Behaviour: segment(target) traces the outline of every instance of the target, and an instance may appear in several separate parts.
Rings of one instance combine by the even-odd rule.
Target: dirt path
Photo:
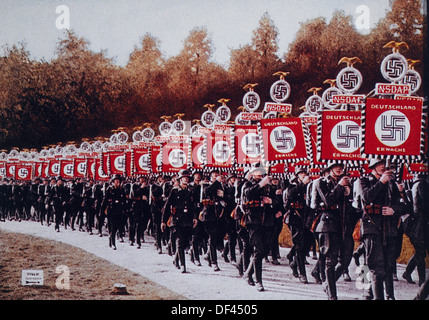
[[[118,266],[76,247],[54,241],[17,233],[7,232],[0,230],[0,300],[29,300],[33,299],[48,300],[52,299],[61,300],[114,300],[118,299],[137,300],[143,300],[185,299],[185,298],[145,278],[138,274]],[[44,270],[44,286],[21,286],[21,272],[24,269]],[[56,274],[56,268],[62,264],[70,268],[70,289],[57,289],[56,282],[61,273]],[[128,295],[111,295],[112,287],[116,282],[127,285]]]

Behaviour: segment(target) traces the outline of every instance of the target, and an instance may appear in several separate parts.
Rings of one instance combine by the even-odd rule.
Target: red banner
[[[95,179],[95,158],[87,158],[86,161],[86,175],[88,179]]]
[[[151,159],[152,171],[154,173],[161,173],[162,171],[162,156],[161,147],[159,146],[153,146],[150,151],[151,155]]]
[[[300,118],[281,118],[279,119],[265,119],[261,120],[261,127],[264,146],[265,157],[266,161],[274,162],[275,161],[287,161],[285,160],[294,161],[305,160],[307,157],[307,150],[302,123]]]
[[[322,118],[318,128],[319,134],[319,138],[321,142],[320,147],[320,159],[327,160],[333,160],[362,161],[366,160],[361,157],[362,132],[361,123],[361,111],[324,111],[322,114]]]
[[[150,152],[150,148],[143,148],[139,149],[134,149],[133,152],[133,170],[134,174],[138,174],[138,175],[150,173],[152,168],[151,161]]]
[[[189,144],[177,143],[165,143],[162,148],[162,166],[163,172],[178,172],[182,169],[188,169],[188,162]]]
[[[259,162],[261,162],[263,148],[262,147],[262,142],[256,125],[252,126],[240,126],[236,125],[235,128],[235,152],[236,160],[237,164],[242,165],[247,165]]]
[[[5,178],[6,176],[6,163],[4,162],[0,162],[0,178]]]
[[[83,158],[75,158],[74,161],[74,176],[77,178],[85,178],[85,177],[87,173],[87,160]]]
[[[95,159],[94,168],[94,179],[97,181],[108,181],[109,179],[109,175],[104,173],[102,169],[101,159]]]
[[[15,180],[15,175],[16,167],[17,163],[6,163],[6,177],[9,178],[14,178]]]
[[[15,178],[16,180],[31,181],[33,177],[33,166],[29,164],[17,164],[15,168]]]
[[[65,179],[73,179],[74,177],[74,166],[73,159],[69,159],[65,160],[60,160],[60,176]]]
[[[422,145],[421,141],[422,131],[422,101],[416,100],[407,100],[379,99],[371,98],[367,100],[365,111],[365,139],[364,150],[365,154],[376,155],[409,156],[420,156]]]
[[[51,160],[49,161],[48,170],[48,175],[51,177],[55,177],[59,176],[60,172],[60,161],[58,160]]]
[[[206,151],[207,161],[206,166],[210,167],[231,168],[232,164],[233,149],[231,145],[231,134],[219,133],[215,132],[211,132],[211,134],[207,135],[206,147]]]
[[[126,165],[125,153],[122,151],[113,151],[108,153],[109,161],[108,171],[106,173],[105,169],[104,164],[103,162],[103,171],[105,174],[109,173],[114,175],[118,174],[121,175],[125,173]]]
[[[192,167],[195,169],[203,169],[205,160],[204,151],[204,138],[202,137],[192,137],[191,143],[192,155]]]

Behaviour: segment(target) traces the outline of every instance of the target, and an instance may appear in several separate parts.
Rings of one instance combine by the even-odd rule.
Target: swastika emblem
[[[201,123],[206,127],[210,128],[214,126],[216,119],[216,114],[212,111],[208,110],[204,112],[201,117]]]
[[[57,163],[56,163],[51,166],[51,170],[53,174],[58,175],[60,172],[60,165]]]
[[[20,168],[18,171],[18,177],[22,179],[26,178],[27,177],[29,173],[28,169],[24,168]]]
[[[218,141],[214,144],[213,149],[213,158],[214,158],[216,162],[224,163],[225,162],[230,158],[231,152],[228,142],[224,141]]]
[[[151,140],[155,137],[155,133],[153,129],[151,128],[146,128],[141,132],[142,136],[142,139],[146,141],[150,141]],[[169,130],[167,127],[166,130]]]
[[[138,161],[139,167],[143,170],[150,170],[150,159],[149,154],[145,154],[141,155]]]
[[[292,130],[288,127],[284,126],[278,126],[280,127],[276,127],[271,133],[270,136],[270,140],[271,144],[276,151],[283,153],[288,153],[292,151],[295,147],[296,145],[296,139],[295,135]]]
[[[182,134],[185,130],[186,129],[186,125],[184,121],[181,119],[176,119],[172,124],[172,129],[173,133],[178,135]]]
[[[331,140],[336,149],[344,153],[351,153],[355,151],[360,147],[361,141],[361,128],[357,123],[352,121],[346,120],[347,121],[342,121],[334,126],[331,132]]]
[[[362,76],[360,72],[356,68],[352,67],[346,67],[339,72],[336,79],[336,83],[339,89],[345,93],[351,94],[357,91],[360,87],[362,83]]]
[[[67,164],[64,166],[64,170],[63,170],[65,175],[68,176],[73,176],[74,171],[74,167],[73,164]]]
[[[243,138],[241,142],[241,147],[243,151],[248,157],[255,158],[261,155],[262,151],[262,146],[260,136],[255,133],[247,133]]]
[[[322,110],[324,103],[321,97],[316,95],[311,95],[306,101],[305,108],[306,106],[306,111],[314,115],[318,114],[316,113]]]
[[[410,132],[410,123],[408,119],[402,112],[395,110],[390,110],[382,113],[377,119],[375,125],[375,131],[376,135],[380,142],[386,145],[391,147],[395,147],[401,145],[408,139]]]
[[[289,97],[291,89],[289,83],[284,80],[278,80],[271,86],[270,91],[270,96],[273,101],[281,103],[281,102],[285,101]]]
[[[179,168],[183,166],[186,162],[186,155],[184,151],[180,149],[174,149],[169,153],[169,157],[168,155],[170,165],[176,168]]]
[[[114,159],[114,167],[119,171],[124,171],[125,169],[125,163],[126,163],[125,159],[125,155],[123,156],[119,156]]]
[[[85,174],[86,170],[86,166],[87,166],[85,162],[82,162],[77,165],[77,170],[79,174]]]
[[[255,92],[254,91],[250,91],[246,93],[243,98],[243,105],[246,109],[247,111],[252,112],[253,112],[259,107],[260,103],[260,99],[259,95]]]
[[[164,121],[166,122],[162,122],[159,127],[159,132],[160,130],[161,135],[165,136],[170,134],[172,130],[172,126],[171,123]]]
[[[407,62],[404,56],[399,53],[392,53],[384,58],[380,66],[380,70],[382,74],[385,79],[392,82],[399,81],[404,77],[407,70],[408,66]]]
[[[403,78],[402,77],[401,84],[409,84],[410,86],[410,92],[413,93],[417,92],[420,88],[421,84],[422,81],[419,73],[414,70],[408,70]]]
[[[230,118],[231,117],[231,113],[230,109],[226,106],[220,106],[216,111],[216,115],[218,120],[222,123],[226,123]]]

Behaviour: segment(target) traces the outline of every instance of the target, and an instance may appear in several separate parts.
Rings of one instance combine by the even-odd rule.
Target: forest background
[[[133,133],[133,128],[147,122],[151,122],[158,126],[161,116],[185,112],[185,120],[199,119],[204,110],[202,106],[208,103],[219,105],[217,101],[221,98],[232,99],[228,104],[235,116],[245,93],[242,87],[248,83],[259,83],[255,90],[260,95],[262,102],[270,101],[269,88],[278,78],[272,75],[277,71],[290,71],[286,79],[291,85],[292,93],[287,102],[293,105],[292,116],[299,115],[312,87],[329,87],[322,81],[334,78],[345,65],[337,65],[342,57],[358,57],[363,61],[354,66],[363,74],[363,85],[357,93],[369,93],[378,82],[386,82],[380,74],[380,63],[392,50],[382,47],[389,41],[405,41],[409,46],[409,50],[400,49],[406,58],[422,61],[414,67],[422,77],[425,85],[425,74],[429,74],[424,59],[427,48],[427,14],[420,0],[393,0],[390,5],[390,10],[367,35],[357,32],[351,16],[345,15],[344,11],[335,10],[328,24],[327,18],[316,18],[302,23],[287,51],[283,54],[278,52],[279,31],[267,11],[261,18],[258,27],[253,31],[251,42],[230,50],[230,65],[226,68],[212,61],[213,44],[206,26],[194,27],[183,42],[181,53],[166,59],[160,49],[160,40],[148,33],[144,34],[129,56],[126,66],[118,66],[113,59],[107,57],[106,51],[94,52],[89,49],[90,42],[72,30],[67,30],[58,42],[54,58],[49,61],[32,59],[25,43],[21,43],[3,46],[4,53],[0,58],[0,148],[9,149],[13,147],[39,149],[47,145],[71,141],[79,142],[83,138],[93,139],[98,136],[110,137],[111,130],[123,126]],[[424,97],[424,85],[417,94]]]

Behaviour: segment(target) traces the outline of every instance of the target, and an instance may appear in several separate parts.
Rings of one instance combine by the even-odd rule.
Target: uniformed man
[[[203,207],[200,215],[200,219],[204,224],[204,228],[208,235],[208,256],[209,266],[212,266],[214,271],[219,271],[220,269],[218,266],[217,255],[218,241],[219,243],[218,229],[219,219],[223,216],[225,208],[223,184],[222,183],[223,177],[219,174],[219,170],[215,169],[210,172],[210,184],[203,184],[203,189],[202,200],[200,199]]]
[[[224,212],[221,218],[220,229],[220,233],[219,237],[221,241],[227,236],[227,241],[224,247],[223,255],[225,262],[232,261],[234,264],[236,261],[236,254],[235,249],[237,242],[237,232],[234,219],[231,216],[232,211],[236,208],[236,202],[235,195],[236,191],[235,186],[235,182],[237,178],[237,174],[232,173],[227,176],[226,180],[226,184],[224,186],[224,198],[226,205]],[[229,254],[231,259],[227,258]]]
[[[194,205],[191,191],[188,189],[188,185],[190,177],[190,172],[187,170],[181,170],[178,177],[179,185],[174,187],[171,191],[164,208],[162,219],[161,229],[164,231],[168,223],[174,234],[176,241],[176,253],[173,261],[178,269],[182,269],[182,273],[186,273],[185,250],[189,245],[192,234],[192,228],[198,223],[197,218],[194,214]]]
[[[307,193],[307,187],[310,182],[310,178],[307,171],[304,167],[297,166],[295,169],[295,177],[291,182],[284,192],[283,202],[286,211],[285,222],[288,226],[291,232],[294,252],[295,252],[291,266],[294,276],[299,277],[300,281],[304,283],[308,283],[305,267],[305,258],[310,249],[313,238],[311,231],[307,228],[306,223],[309,213],[307,207],[306,197]]]
[[[345,197],[351,194],[350,179],[348,176],[343,176],[344,165],[334,162],[328,162],[328,167],[329,175],[325,178],[320,180],[319,183],[313,186],[315,199],[314,200],[320,209],[316,223],[318,223],[314,231],[318,234],[320,250],[320,255],[323,255],[325,266],[325,271],[326,281],[323,282],[324,289],[328,296],[328,300],[337,300],[336,279],[337,281],[335,268],[337,264],[342,240],[342,220],[343,208]]]
[[[47,210],[46,205],[45,207],[45,202],[47,194],[47,190],[49,181],[47,179],[43,179],[42,183],[38,185],[37,193],[38,197],[37,202],[37,209],[39,213],[39,218],[42,225],[46,218]]]
[[[427,172],[422,172],[415,175],[411,191],[412,211],[410,215],[407,219],[406,227],[409,238],[415,249],[415,254],[410,259],[402,277],[410,283],[414,283],[411,277],[411,274],[416,266],[419,279],[419,287],[426,281],[425,262],[426,253],[429,253],[429,185],[427,180],[428,174]]]
[[[130,245],[133,246],[135,241],[137,244],[137,249],[141,249],[141,241],[143,238],[143,233],[148,222],[148,219],[146,218],[150,212],[149,207],[149,191],[147,187],[147,179],[144,177],[140,177],[139,182],[132,185],[130,196],[131,204],[129,219],[129,235]]]
[[[403,190],[403,185],[395,182],[395,174],[390,170],[386,170],[386,164],[384,159],[371,159],[369,167],[373,171],[367,176],[360,179],[362,193],[361,197],[362,201],[363,214],[362,219],[362,235],[365,248],[367,265],[372,275],[371,284],[372,292],[368,292],[365,298],[369,299],[373,297],[378,300],[384,300],[384,295],[383,283],[385,285],[386,299],[394,299],[393,274],[395,269],[396,261],[397,228],[400,216],[405,206]]]
[[[277,260],[280,258],[279,241],[279,237],[283,227],[283,216],[285,212],[283,208],[283,194],[282,185],[278,177],[272,177],[271,183],[275,191],[276,198],[276,202],[282,204],[281,209],[282,207],[282,215],[276,215],[274,222],[274,226],[273,239],[270,250],[271,250],[272,264],[277,265],[281,263]]]
[[[275,190],[270,184],[272,177],[268,176],[262,177],[267,174],[263,167],[256,167],[251,171],[252,175],[252,179],[244,184],[242,194],[245,212],[245,225],[249,232],[250,243],[253,247],[253,256],[248,268],[245,273],[245,277],[248,278],[248,275],[254,273],[256,282],[256,289],[259,291],[264,291],[262,280],[262,264],[264,257],[268,254],[272,241],[275,216],[279,211],[281,215],[281,209],[275,203]]]
[[[193,229],[193,232],[191,242],[191,261],[197,266],[201,266],[200,254],[204,248],[204,252],[207,252],[207,247],[206,243],[207,235],[204,228],[204,223],[201,222],[196,224]],[[190,184],[190,189],[192,193],[194,201],[194,206],[195,214],[198,218],[203,208],[202,201],[203,184],[205,184],[202,178],[202,175],[198,172],[193,173],[193,180]]]
[[[83,189],[82,206],[82,211],[86,213],[86,227],[89,234],[92,235],[92,229],[94,226],[94,221],[96,213],[95,212],[93,205],[94,200],[92,196],[93,192],[94,183],[93,179],[91,179],[84,185]]]
[[[51,196],[50,196],[52,207],[53,205],[53,211],[55,215],[55,229],[58,233],[60,230],[60,226],[63,222],[66,205],[69,200],[70,196],[69,189],[65,186],[62,178],[58,177],[56,180],[56,184],[51,190]],[[67,224],[64,224],[65,229]]]
[[[164,176],[159,176],[154,184],[152,184],[152,196],[151,207],[152,217],[155,241],[155,246],[157,250],[160,255],[162,252],[162,236],[161,225],[162,209],[164,206],[166,199],[165,191],[166,187],[166,182]]]
[[[121,185],[122,177],[116,174],[113,179],[112,183],[106,190],[101,210],[106,210],[109,227],[109,246],[116,250],[116,236],[121,224],[123,221],[124,212],[125,208],[125,191]]]

